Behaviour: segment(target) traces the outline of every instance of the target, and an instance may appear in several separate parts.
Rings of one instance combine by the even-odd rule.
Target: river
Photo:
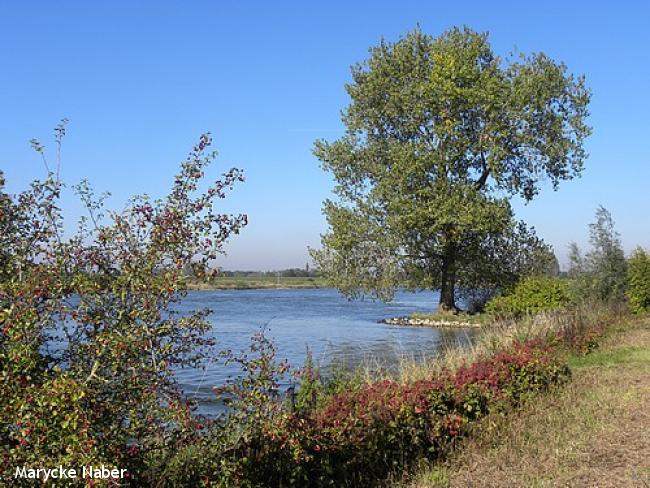
[[[213,311],[209,318],[213,326],[211,334],[218,342],[218,348],[239,351],[248,347],[251,336],[263,326],[267,327],[267,335],[272,338],[278,353],[278,359],[285,359],[294,367],[303,366],[308,347],[317,365],[326,373],[333,365],[352,369],[362,363],[380,364],[385,367],[395,366],[403,356],[420,360],[433,357],[438,353],[442,344],[468,344],[472,332],[465,329],[440,329],[420,327],[393,326],[379,323],[384,318],[407,315],[416,312],[432,312],[438,300],[437,292],[398,292],[392,302],[388,304],[371,300],[349,301],[333,289],[258,289],[251,290],[190,291],[178,308],[183,312],[207,307]],[[227,367],[219,362],[211,362],[203,369],[184,369],[177,371],[178,380],[185,393],[199,402],[199,413],[215,414],[224,408],[212,391],[212,386],[221,385],[239,372],[232,366]]]

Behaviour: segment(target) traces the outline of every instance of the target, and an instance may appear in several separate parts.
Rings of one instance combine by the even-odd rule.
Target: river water
[[[307,348],[311,350],[315,363],[326,373],[334,366],[352,369],[362,363],[393,367],[404,357],[420,360],[433,357],[438,353],[442,344],[468,344],[472,332],[465,329],[440,329],[420,327],[393,326],[379,323],[384,318],[407,315],[416,312],[432,312],[438,300],[437,292],[422,292],[416,293],[398,292],[392,302],[387,304],[373,300],[349,301],[333,289],[260,289],[256,290],[223,290],[190,292],[179,306],[181,313],[202,308],[211,308],[212,336],[218,341],[218,348],[239,351],[248,347],[252,335],[265,325],[276,347],[278,359],[286,359],[294,368],[304,365]],[[221,401],[214,395],[212,387],[220,385],[239,373],[233,366],[214,361],[207,364],[205,369],[184,369],[177,371],[178,380],[185,393],[199,401],[199,413],[214,414],[224,409]]]

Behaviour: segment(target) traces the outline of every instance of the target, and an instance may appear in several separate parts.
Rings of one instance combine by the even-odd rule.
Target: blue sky
[[[317,246],[326,227],[320,203],[331,194],[332,183],[310,152],[315,138],[334,139],[343,132],[339,113],[349,102],[343,88],[350,76],[350,65],[366,58],[368,49],[384,37],[392,41],[418,23],[425,32],[437,35],[452,26],[465,24],[477,30],[489,31],[495,53],[543,51],[555,59],[564,61],[572,72],[585,74],[593,93],[590,122],[595,131],[586,146],[590,154],[583,177],[564,184],[557,193],[549,188],[528,206],[515,201],[516,212],[552,244],[563,263],[568,242],[587,243],[587,225],[599,203],[611,210],[627,251],[639,244],[650,248],[650,164],[647,147],[650,136],[648,86],[650,75],[650,8],[648,2],[457,2],[411,1],[325,2],[71,2],[4,1],[0,1],[0,166],[13,193],[44,173],[27,140],[35,136],[51,147],[51,130],[62,116],[71,119],[63,153],[62,177],[71,185],[86,176],[99,191],[111,190],[110,207],[121,208],[130,194],[162,195],[170,186],[177,167],[200,133],[211,130],[220,157],[212,172],[213,177],[232,165],[245,169],[247,180],[224,204],[223,210],[248,212],[250,225],[231,242],[220,264],[229,269],[273,269],[304,265],[308,258],[306,246]],[[64,194],[64,205],[71,229],[80,209],[72,195]]]

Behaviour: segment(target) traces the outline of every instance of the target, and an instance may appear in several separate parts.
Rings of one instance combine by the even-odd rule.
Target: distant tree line
[[[271,271],[243,271],[239,270],[229,271],[220,271],[219,275],[227,277],[265,277],[269,276],[278,277],[276,276],[285,277],[316,277],[320,276],[320,272],[314,269],[310,269],[308,266],[304,268],[289,268],[281,270]]]
[[[321,276],[320,271],[316,269],[311,269],[308,265],[303,268],[289,268],[281,270],[268,271],[252,270],[222,270],[212,268],[205,272],[201,271],[197,272],[192,266],[185,267],[185,275],[191,277],[206,277],[211,278],[225,277],[229,278],[242,277],[258,278],[265,277],[296,277],[313,278]],[[202,272],[206,274],[201,275]]]

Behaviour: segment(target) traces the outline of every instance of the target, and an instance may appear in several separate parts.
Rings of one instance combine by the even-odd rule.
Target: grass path
[[[568,385],[534,400],[518,412],[507,417],[488,418],[481,426],[481,433],[471,440],[445,463],[422,470],[411,483],[409,488],[459,487],[650,487],[650,319],[644,319],[627,328],[616,331],[594,353],[570,359],[574,378]]]

